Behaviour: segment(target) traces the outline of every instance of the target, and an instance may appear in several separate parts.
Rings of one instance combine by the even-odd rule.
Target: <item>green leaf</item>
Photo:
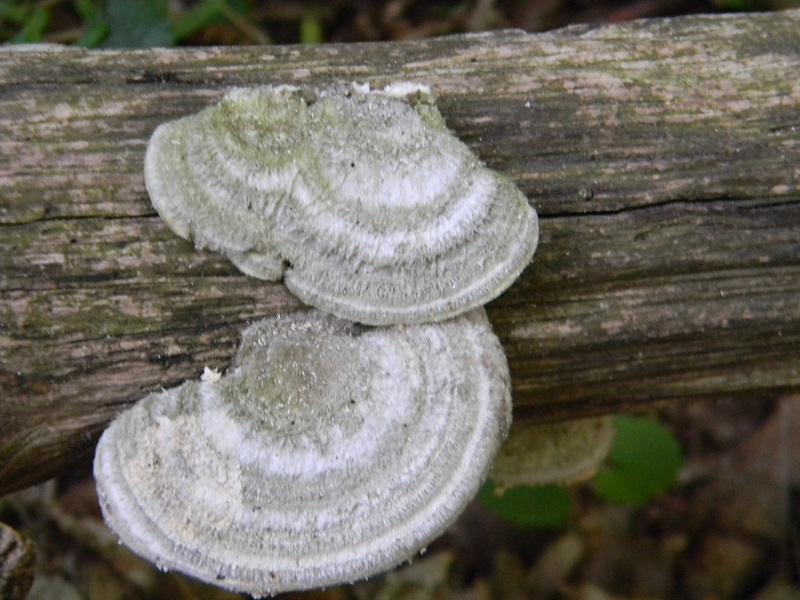
[[[651,419],[631,416],[620,416],[615,418],[615,425],[617,432],[614,444],[607,460],[607,466],[600,470],[594,478],[594,490],[607,501],[625,505],[640,506],[645,504],[653,498],[666,492],[673,484],[678,472],[684,463],[680,446],[671,432],[659,423]]]
[[[185,12],[175,24],[174,32],[176,40],[182,40],[190,36],[206,27],[210,24],[220,19],[222,14],[220,5],[225,4],[224,0],[203,0]]]
[[[100,7],[91,0],[74,0],[73,5],[83,21],[83,33],[80,39],[73,44],[81,47],[92,48],[99,46],[108,33],[108,28],[103,11]]]
[[[73,6],[75,10],[84,22],[89,19],[93,18],[100,10],[98,6],[91,0],[73,0]]]
[[[82,35],[73,45],[86,48],[95,48],[101,45],[108,33],[109,28],[107,23],[100,17],[84,22],[84,31]]]
[[[7,20],[17,25],[22,25],[31,13],[33,7],[28,3],[21,4],[19,1],[9,0],[0,0],[0,18]]]
[[[134,48],[163,47],[174,46],[175,38],[169,19],[167,0],[140,0],[136,2],[131,2],[127,0],[108,0],[106,13],[109,29],[108,34],[101,47],[112,48]]]
[[[41,41],[46,31],[49,24],[51,15],[49,10],[39,7],[37,7],[28,15],[21,29],[11,40],[16,43],[33,43]]]
[[[532,487],[526,486],[518,486],[509,489],[499,496],[493,483],[487,482],[479,493],[479,500],[486,507],[496,513],[503,519],[518,526],[530,528],[557,528],[563,526],[569,515],[571,507],[571,500],[569,492],[565,487],[554,485],[548,485]]]
[[[248,0],[222,0],[230,9],[241,15],[246,15],[248,12],[252,3]]]
[[[0,44],[11,41],[18,35],[27,18],[31,14],[33,7],[27,4],[22,4],[17,0],[0,0]]]
[[[299,40],[301,44],[315,44],[323,42],[323,29],[320,19],[315,16],[311,15],[305,17],[300,21],[299,36]]]

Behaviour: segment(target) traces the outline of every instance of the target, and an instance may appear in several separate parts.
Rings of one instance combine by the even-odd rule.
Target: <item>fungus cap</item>
[[[165,569],[174,569],[226,588],[261,595],[347,582],[386,570],[407,559],[444,531],[480,488],[512,419],[506,359],[482,309],[442,323],[365,330],[316,310],[257,322],[243,333],[242,344],[229,372],[218,381],[192,382],[147,397],[113,421],[98,443],[94,466],[103,516],[127,546]]]
[[[609,453],[613,442],[615,431],[612,417],[598,417],[563,422],[540,424],[516,422],[511,427],[508,438],[502,447],[492,468],[490,477],[501,489],[518,485],[540,485],[552,483],[569,483],[590,477]]]
[[[288,288],[306,303],[349,320],[375,325],[443,320],[484,304],[505,290],[529,263],[538,242],[538,219],[524,195],[505,177],[485,167],[469,149],[449,131],[427,87],[400,82],[377,93],[365,85],[341,86],[316,92],[287,86],[233,89],[216,106],[157,127],[149,143],[145,161],[145,178],[151,201],[170,228],[199,247],[221,252],[246,274],[270,280],[283,278]]]

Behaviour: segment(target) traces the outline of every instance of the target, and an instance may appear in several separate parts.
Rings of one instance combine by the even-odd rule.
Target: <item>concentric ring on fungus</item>
[[[505,356],[481,308],[443,323],[367,329],[316,311],[274,317],[254,324],[243,333],[241,347],[228,373],[219,380],[191,382],[148,396],[114,420],[99,442],[94,466],[103,516],[127,546],[165,569],[175,569],[219,586],[256,595],[323,586],[361,578],[388,569],[407,559],[444,531],[477,492],[509,427],[511,416],[509,377]]]
[[[397,84],[384,91],[369,91],[368,86],[340,86],[317,92],[285,86],[234,89],[217,104],[197,114],[158,126],[149,143],[145,163],[145,180],[153,205],[173,231],[201,247],[221,252],[246,274],[269,280],[283,279],[288,288],[306,303],[343,318],[375,325],[443,320],[489,302],[511,284],[530,261],[538,241],[538,219],[524,195],[507,178],[483,166],[471,150],[449,131],[427,87]]]

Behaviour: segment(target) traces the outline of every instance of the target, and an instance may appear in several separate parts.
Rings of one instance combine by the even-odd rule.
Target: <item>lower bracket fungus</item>
[[[271,281],[284,277],[285,285],[305,303],[350,320],[375,325],[443,320],[482,305],[503,292],[530,262],[538,241],[538,217],[520,190],[507,178],[487,168],[448,128],[427,87],[397,83],[380,92],[358,85],[314,91],[287,86],[234,89],[215,106],[158,127],[149,142],[145,162],[145,179],[151,201],[169,227],[198,246],[223,253],[244,273]]]
[[[274,317],[252,325],[243,333],[241,347],[226,376],[191,382],[149,396],[115,419],[98,444],[94,467],[103,515],[125,544],[163,568],[178,570],[219,586],[259,596],[352,581],[390,568],[409,558],[446,529],[480,488],[512,419],[509,377],[505,356],[481,308],[442,323],[367,329],[316,311]]]

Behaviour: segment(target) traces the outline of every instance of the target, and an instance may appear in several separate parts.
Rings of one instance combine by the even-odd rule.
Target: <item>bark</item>
[[[151,391],[197,377],[204,366],[224,368],[235,351],[238,332],[253,319],[302,307],[282,286],[246,278],[219,256],[197,250],[168,231],[150,206],[142,177],[142,159],[148,137],[159,123],[205,108],[232,86],[283,83],[320,86],[341,81],[367,81],[375,87],[400,79],[432,84],[450,127],[492,167],[514,178],[540,214],[542,239],[533,263],[511,289],[486,308],[511,362],[516,417],[534,420],[579,417],[679,400],[767,398],[800,389],[800,10],[780,13],[653,20],[595,28],[579,26],[537,36],[513,31],[399,43],[273,47],[103,51],[0,48],[0,494],[38,482],[87,461],[100,432],[121,409]]]

